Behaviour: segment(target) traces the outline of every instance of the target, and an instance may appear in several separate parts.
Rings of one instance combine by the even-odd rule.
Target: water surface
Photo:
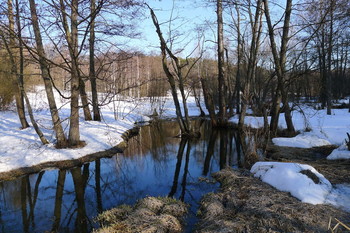
[[[183,200],[191,206],[189,215],[187,219],[187,232],[191,230],[196,221],[195,215],[200,198],[203,194],[214,191],[218,188],[217,184],[209,182],[211,173],[218,171],[226,166],[238,166],[240,162],[240,148],[237,142],[236,132],[231,130],[212,130],[209,123],[205,121],[193,121],[194,126],[200,130],[202,138],[193,140],[184,140],[174,137],[180,133],[176,122],[157,122],[150,125],[141,127],[140,134],[131,140],[127,150],[110,158],[103,158],[69,170],[50,170],[26,176],[10,181],[0,182],[0,232],[46,232],[50,231],[65,232],[88,232],[99,225],[93,220],[99,212],[121,204],[134,204],[138,199],[148,196],[171,196]]]

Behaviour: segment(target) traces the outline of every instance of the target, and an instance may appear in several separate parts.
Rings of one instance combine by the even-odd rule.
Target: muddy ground
[[[329,232],[328,227],[330,218],[332,221],[330,225],[334,227],[336,219],[350,227],[350,214],[334,207],[329,205],[315,205],[304,203],[293,197],[288,193],[279,191],[267,184],[252,176],[248,170],[239,170],[225,169],[213,175],[216,180],[221,183],[221,189],[216,193],[211,193],[207,195],[202,199],[201,206],[198,212],[200,220],[197,226],[197,232]],[[344,160],[330,161],[326,160],[327,156],[335,147],[325,147],[306,149],[270,146],[267,151],[267,160],[274,161],[295,162],[308,164],[314,167],[328,179],[333,184],[346,183],[350,183],[350,161]],[[348,232],[345,227],[339,226],[336,232]]]

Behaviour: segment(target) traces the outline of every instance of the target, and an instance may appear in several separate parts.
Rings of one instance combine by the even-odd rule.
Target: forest
[[[239,126],[242,127],[247,110],[251,107],[256,115],[271,116],[269,128],[272,135],[276,134],[279,113],[284,111],[289,133],[294,134],[295,130],[292,122],[290,102],[297,101],[317,101],[321,103],[320,108],[326,108],[329,115],[333,101],[346,97],[349,93],[349,3],[345,1],[286,1],[285,6],[278,2],[258,1],[234,1],[200,2],[195,4],[201,4],[216,14],[216,21],[210,22],[216,30],[216,35],[213,39],[214,45],[209,45],[211,38],[206,38],[205,22],[193,26],[198,31],[195,46],[190,54],[185,54],[185,47],[178,49],[182,34],[176,26],[176,17],[169,15],[169,22],[159,22],[155,11],[146,3],[139,1],[39,1],[3,1],[1,12],[1,51],[2,55],[1,72],[1,109],[6,109],[15,96],[18,115],[23,129],[29,126],[25,115],[30,115],[30,107],[25,113],[25,105],[31,106],[24,96],[32,85],[44,85],[46,91],[57,141],[56,147],[79,146],[79,109],[83,108],[85,120],[101,120],[99,107],[108,101],[112,101],[112,96],[119,94],[135,97],[153,97],[165,95],[170,91],[174,99],[175,106],[183,105],[184,111],[177,110],[178,119],[183,133],[189,132],[186,108],[186,94],[190,93],[198,97],[203,96],[206,108],[214,125],[225,125],[228,118],[238,113],[240,117]],[[142,48],[129,49],[122,38],[135,38],[144,32],[137,25],[137,18],[151,17],[160,42],[160,49],[151,55],[142,53]],[[70,94],[63,97],[70,99],[71,112],[69,134],[63,132],[53,93],[54,89],[60,93],[64,90],[70,90]],[[99,98],[99,93],[107,93],[109,97]],[[173,25],[173,33],[171,27],[165,28],[164,24]],[[178,100],[177,95],[181,95],[183,103]],[[45,144],[43,135],[37,133]]]
[[[350,111],[350,2],[346,0],[162,0],[0,0],[0,134],[0,173],[32,166],[31,172],[20,171],[22,175],[41,171],[41,164],[55,161],[80,160],[85,169],[75,172],[70,188],[80,181],[79,189],[86,190],[90,159],[84,160],[86,155],[101,156],[96,154],[102,151],[120,153],[122,140],[128,141],[135,132],[149,123],[156,128],[147,129],[151,139],[142,135],[142,143],[152,145],[153,136],[162,149],[168,146],[153,134],[165,127],[156,120],[176,120],[178,129],[172,126],[171,134],[181,140],[170,145],[179,145],[171,197],[176,195],[182,157],[185,165],[181,198],[185,200],[186,185],[191,147],[204,137],[208,140],[207,154],[202,158],[200,153],[196,155],[196,160],[204,163],[206,177],[215,150],[219,151],[217,167],[233,166],[233,159],[226,157],[223,151],[233,151],[232,140],[237,148],[237,166],[249,169],[254,176],[263,179],[265,164],[260,164],[261,155],[268,160],[306,162],[298,157],[298,153],[312,154],[311,164],[330,174],[328,167],[312,156],[316,153],[329,155],[334,149],[333,159],[346,159],[337,175],[344,175],[350,156],[350,129],[347,118]],[[331,183],[316,171],[314,175],[329,193],[333,192]],[[282,147],[310,148],[316,151],[293,151],[293,160],[289,156],[290,152]],[[139,149],[139,144],[131,144],[129,150],[146,156],[148,149]],[[327,197],[305,202],[315,204],[333,203]],[[165,148],[162,155],[157,152],[154,159],[159,163],[168,152]],[[312,166],[298,164],[300,171],[314,171]],[[283,172],[292,169],[287,165],[271,165]],[[221,131],[233,128],[238,132],[225,137]],[[211,127],[198,123],[198,119],[207,119]],[[307,200],[302,196],[294,195],[294,185],[289,192],[302,201]],[[331,181],[338,183],[338,177],[331,176]],[[80,193],[82,212],[84,193]],[[217,137],[220,148],[214,150]],[[216,175],[219,182],[224,182],[220,175]],[[244,154],[242,162],[238,155]],[[25,181],[30,190],[30,181]],[[61,165],[67,169],[73,166]],[[56,224],[59,230],[60,218]],[[215,220],[207,229],[215,225]],[[244,172],[235,175],[245,176]],[[28,192],[23,185],[22,191]],[[102,211],[101,203],[98,212]]]

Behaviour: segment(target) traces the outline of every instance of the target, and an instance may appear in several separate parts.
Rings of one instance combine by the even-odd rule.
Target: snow
[[[331,184],[323,175],[319,173],[311,166],[302,164],[294,163],[270,162],[256,162],[251,169],[251,171],[255,177],[259,177],[262,181],[267,183],[281,191],[290,192],[292,196],[296,197],[303,202],[314,204],[321,204],[325,202],[327,196],[330,192],[332,188]],[[304,174],[299,173],[304,170],[308,170],[315,174],[319,179],[319,184],[315,184],[314,181]]]
[[[291,138],[277,137],[272,139],[273,143],[278,146],[284,146],[306,148],[329,145],[334,145],[341,146],[347,137],[347,132],[350,132],[350,122],[349,120],[350,114],[347,109],[332,109],[332,115],[327,115],[325,110],[318,110],[314,109],[314,106],[301,105],[298,110],[292,111],[292,116],[295,129],[301,133],[296,136]],[[263,117],[247,116],[245,119],[245,125],[254,128],[259,128],[263,127]],[[350,152],[347,152],[344,148],[340,147],[334,151],[334,156],[329,157],[329,159],[338,159],[343,158],[350,159]],[[278,128],[285,129],[287,128],[284,117],[284,113],[280,114]],[[231,122],[238,123],[238,117],[236,116],[230,119]],[[270,117],[267,118],[270,122]]]
[[[306,132],[291,138],[285,138],[281,137],[277,138],[273,138],[272,141],[275,145],[282,146],[294,147],[303,148],[308,148],[321,146],[330,145],[332,144],[326,139],[320,138],[322,135],[317,136],[314,132]]]
[[[344,144],[337,148],[338,149],[333,150],[331,154],[326,158],[329,160],[346,159],[350,159],[350,152],[347,147],[345,143]]]
[[[18,168],[31,166],[50,161],[55,161],[71,159],[76,159],[89,154],[108,149],[119,144],[122,140],[121,134],[134,127],[136,122],[147,122],[154,109],[164,118],[175,117],[175,109],[171,96],[156,98],[142,98],[138,99],[121,96],[117,96],[108,104],[101,108],[102,116],[102,122],[86,121],[81,118],[80,125],[81,140],[85,141],[87,145],[79,149],[62,149],[58,150],[54,148],[55,139],[50,114],[46,100],[46,95],[43,87],[36,87],[35,91],[28,93],[34,112],[35,117],[44,134],[51,143],[47,145],[42,145],[35,132],[33,127],[21,130],[19,121],[15,111],[0,111],[0,172],[5,172]],[[300,111],[293,111],[294,127],[302,133],[292,138],[274,138],[273,141],[276,145],[306,148],[325,145],[343,145],[346,133],[350,131],[350,121],[348,121],[349,114],[347,109],[338,109],[332,110],[332,115],[326,115],[325,110],[316,110],[303,104]],[[55,93],[60,116],[66,133],[68,134],[69,123],[68,119],[70,111],[68,102]],[[327,159],[350,159],[350,153],[345,146],[340,146]],[[245,123],[251,127],[258,128],[263,126],[263,117],[246,116]],[[190,116],[196,116],[200,114],[199,110],[196,105],[194,97],[189,96],[187,100]],[[286,128],[283,114],[280,115],[279,128]],[[229,120],[238,123],[238,117],[236,116]],[[312,129],[308,133],[306,129]]]
[[[331,183],[321,174],[318,172],[311,166],[303,164],[294,163],[272,162],[256,162],[251,169],[251,173],[256,177],[260,178],[263,182],[267,183],[281,191],[289,192],[290,194],[303,202],[313,204],[330,204],[350,212],[350,184],[338,184],[333,187]],[[304,170],[308,170],[314,174],[319,180],[318,184],[306,175],[300,172]]]
[[[336,184],[327,198],[325,202],[327,205],[327,203],[343,209],[348,212],[350,212],[350,184]]]
[[[43,87],[37,87],[33,93],[28,93],[34,111],[34,115],[40,127],[44,134],[51,143],[48,145],[42,145],[32,126],[21,131],[18,117],[15,111],[0,111],[0,172],[4,172],[23,167],[27,167],[50,161],[56,161],[74,159],[93,153],[106,150],[118,144],[123,141],[122,134],[129,129],[133,128],[136,122],[146,122],[150,120],[148,116],[152,114],[154,109],[162,113],[161,117],[175,117],[175,109],[172,103],[172,97],[165,97],[161,99],[152,101],[148,98],[134,99],[120,96],[113,102],[101,108],[102,118],[102,122],[88,121],[84,121],[82,110],[80,113],[80,128],[81,140],[85,141],[87,145],[85,147],[77,149],[56,149],[54,146],[55,140],[55,136],[52,128],[51,117],[46,100],[46,95]],[[68,119],[70,111],[66,99],[60,98],[56,92],[55,98],[59,107],[59,112],[66,134],[68,134],[69,123]],[[193,97],[189,97],[189,114],[193,116],[200,114]]]

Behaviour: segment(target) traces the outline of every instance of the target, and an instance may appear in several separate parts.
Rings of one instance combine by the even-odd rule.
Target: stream
[[[128,148],[121,154],[117,154],[110,158],[102,158],[75,168],[64,170],[53,169],[21,177],[14,180],[0,182],[0,232],[89,232],[99,225],[93,220],[101,211],[123,204],[134,204],[137,200],[147,196],[170,196],[182,200],[190,205],[190,209],[187,219],[186,231],[191,232],[197,220],[196,214],[200,198],[206,193],[215,191],[218,187],[217,183],[211,182],[211,173],[216,172],[227,166],[235,167],[240,166],[242,159],[236,131],[232,130],[212,130],[209,121],[198,120],[191,122],[201,133],[201,138],[197,139],[187,140],[175,137],[180,131],[175,121],[158,121],[146,126],[141,127],[140,134],[132,138],[129,142]]]

